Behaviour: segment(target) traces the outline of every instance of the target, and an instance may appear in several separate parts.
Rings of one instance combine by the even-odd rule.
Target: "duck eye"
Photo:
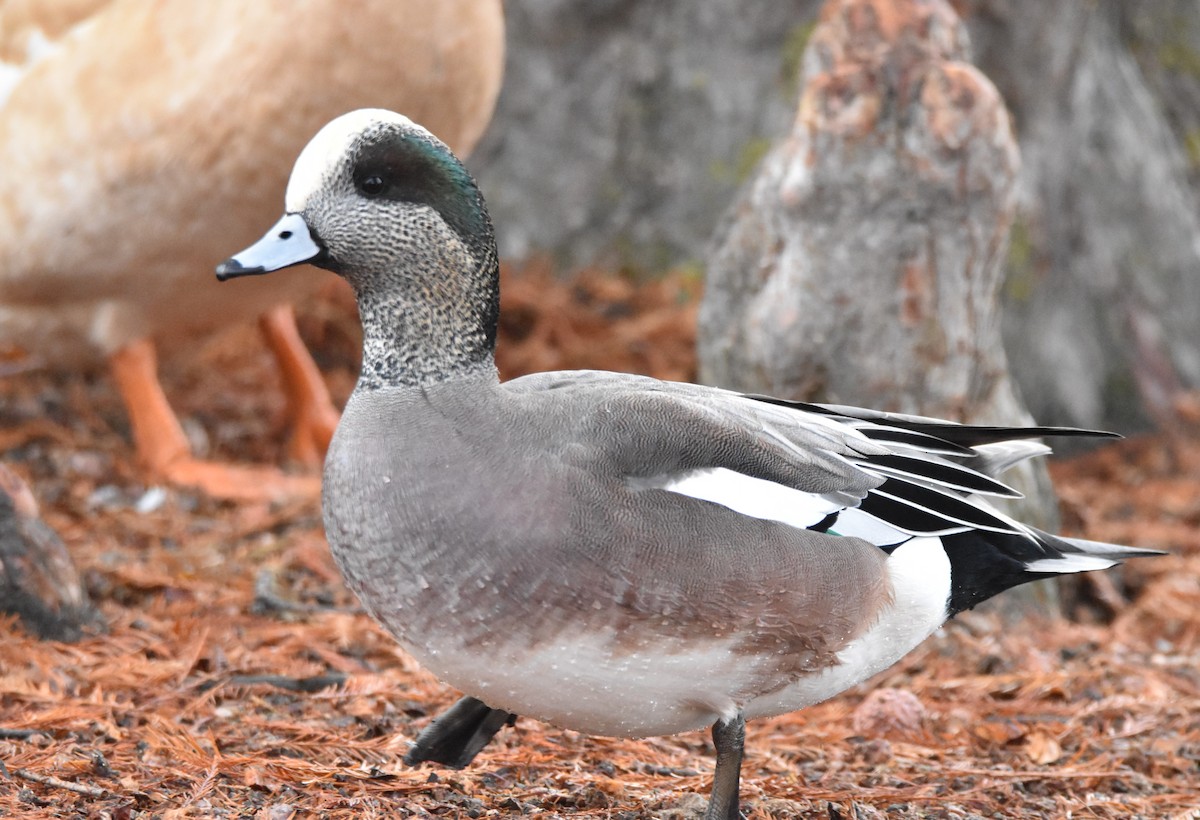
[[[359,186],[361,191],[368,196],[377,196],[383,193],[386,186],[382,177],[378,175],[372,175],[362,180]]]

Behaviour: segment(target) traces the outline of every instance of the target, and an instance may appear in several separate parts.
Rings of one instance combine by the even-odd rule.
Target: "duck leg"
[[[745,728],[744,716],[739,712],[734,718],[715,723],[711,729],[716,753],[716,762],[713,787],[705,820],[740,820],[739,806],[740,772],[744,750]]]
[[[287,400],[291,430],[289,453],[292,459],[300,464],[311,467],[320,467],[340,417],[333,403],[321,374],[299,335],[293,307],[285,304],[273,308],[262,315],[259,321],[260,330],[278,363]]]
[[[157,473],[165,472],[167,465],[190,457],[190,449],[187,439],[177,418],[170,407],[157,379],[157,359],[153,343],[143,338],[124,346],[109,358],[110,369],[129,415],[136,451],[144,466]]]
[[[277,470],[264,467],[242,467],[202,461],[193,457],[186,437],[163,392],[157,376],[155,347],[149,339],[141,339],[128,344],[109,357],[109,366],[130,418],[132,433],[139,462],[151,473],[177,485],[197,488],[215,498],[235,500],[272,500],[313,497],[320,493],[320,480],[315,476],[288,476]]]
[[[403,760],[406,765],[414,766],[426,761],[441,763],[452,768],[461,769],[468,765],[504,725],[514,725],[517,715],[493,708],[474,698],[466,695],[446,711],[434,719],[419,736]]]

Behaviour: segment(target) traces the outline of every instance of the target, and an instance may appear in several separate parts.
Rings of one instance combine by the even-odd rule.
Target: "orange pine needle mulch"
[[[67,541],[110,630],[72,645],[35,642],[10,621],[0,626],[0,816],[329,818],[537,816],[548,817],[690,817],[703,807],[714,763],[708,738],[702,733],[637,741],[591,738],[524,720],[502,733],[469,770],[407,769],[399,760],[416,731],[456,697],[397,649],[345,592],[325,546],[315,503],[280,508],[220,505],[185,493],[143,487],[132,463],[120,400],[104,378],[24,373],[0,382],[0,457],[32,483],[46,518]],[[1172,556],[1130,564],[1117,585],[1095,589],[1102,609],[1116,610],[1111,623],[1006,622],[997,614],[967,613],[877,680],[818,707],[749,726],[742,790],[748,817],[1197,817],[1200,796],[1200,432],[1191,435],[1132,439],[1053,466],[1070,530],[1089,537],[1171,549]],[[560,282],[544,266],[505,276],[500,364],[506,375],[555,368],[600,367],[692,379],[697,285],[680,275],[647,285],[594,271]],[[269,359],[249,327],[166,358],[163,379],[198,448],[220,458],[271,461],[284,449],[280,401]],[[351,390],[358,348],[353,306],[342,289],[333,288],[302,311],[302,328],[339,399]]]

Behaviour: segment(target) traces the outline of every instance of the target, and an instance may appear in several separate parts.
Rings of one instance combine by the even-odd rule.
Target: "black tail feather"
[[[515,724],[516,715],[502,710],[492,708],[475,698],[468,696],[462,698],[449,709],[436,718],[419,736],[403,759],[405,764],[415,766],[423,762],[435,762],[460,770],[470,764],[475,757],[491,740],[502,727]]]
[[[953,445],[966,448],[1015,439],[1058,437],[1120,438],[1119,434],[1108,432],[1069,427],[1048,427],[1040,426],[1018,427],[960,424],[940,419],[901,413],[893,413],[843,405],[821,404],[786,400],[765,396],[751,394],[747,396],[756,400],[829,416],[866,421],[936,438]]]
[[[948,608],[951,615],[972,608],[983,601],[1012,587],[1053,576],[1104,569],[1128,559],[1165,554],[1160,550],[1117,545],[1052,535],[1029,527],[1029,535],[976,530],[942,536],[942,542],[951,564],[951,592]]]

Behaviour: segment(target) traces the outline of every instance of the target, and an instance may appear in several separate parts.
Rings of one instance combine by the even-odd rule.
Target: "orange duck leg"
[[[311,468],[320,468],[340,416],[333,403],[321,374],[299,335],[292,305],[284,304],[271,309],[259,318],[260,329],[279,366],[287,402],[291,432],[289,444],[289,456],[295,463]]]
[[[316,497],[320,490],[320,478],[315,475],[293,476],[274,468],[257,466],[251,467],[203,461],[194,457],[182,428],[163,392],[157,376],[155,347],[149,339],[140,339],[128,344],[109,357],[110,368],[129,415],[138,461],[152,475],[175,485],[197,489],[214,498],[247,501],[280,500]]]

